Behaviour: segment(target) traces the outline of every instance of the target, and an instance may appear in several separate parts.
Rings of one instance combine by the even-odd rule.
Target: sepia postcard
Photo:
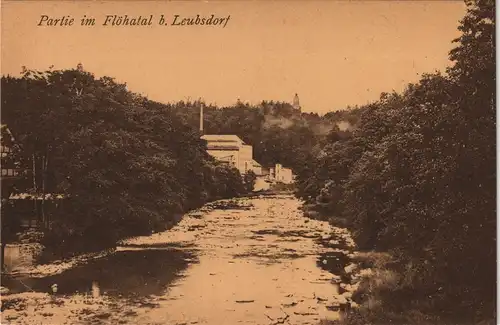
[[[496,75],[496,8],[494,0],[437,1],[295,1],[209,1],[79,1],[1,0],[1,290],[1,325],[119,325],[241,325],[491,325],[497,324]]]

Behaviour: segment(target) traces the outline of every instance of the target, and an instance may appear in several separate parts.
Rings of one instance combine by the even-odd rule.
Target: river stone
[[[294,314],[297,315],[303,316],[318,315],[318,312],[316,312],[312,310],[306,310],[304,311],[294,311]]]
[[[342,295],[340,295],[336,297],[336,302],[341,305],[346,304],[348,303],[347,298]]]
[[[356,265],[352,263],[348,265],[344,268],[344,271],[347,273],[352,273],[356,267]]]
[[[297,300],[293,299],[285,299],[287,300],[283,300],[281,304],[282,306],[287,308],[292,307],[293,307],[299,304],[299,302]]]
[[[318,302],[321,302],[328,301],[328,299],[324,297],[316,296],[316,300],[317,298]]]
[[[330,281],[334,283],[339,283],[341,281],[341,277],[337,275],[332,275],[331,279]]]
[[[343,288],[347,291],[352,292],[356,291],[359,287],[359,282],[354,284],[350,285],[352,284],[348,284]]]

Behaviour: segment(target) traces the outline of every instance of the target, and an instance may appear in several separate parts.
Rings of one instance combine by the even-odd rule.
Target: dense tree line
[[[244,104],[238,101],[234,106],[220,107],[206,104],[200,101],[188,102],[180,102],[167,105],[168,109],[194,128],[199,128],[200,105],[204,104],[204,133],[209,134],[235,134],[247,143],[253,145],[254,158],[264,166],[274,166],[277,162],[296,171],[301,171],[306,168],[309,161],[313,158],[315,153],[323,147],[324,142],[331,138],[344,137],[352,131],[358,121],[363,109],[355,107],[340,111],[332,112],[320,117],[317,113],[302,113],[287,102],[263,101],[258,105]]]
[[[27,172],[12,186],[2,189],[2,195],[15,191],[32,193],[42,197],[40,212],[44,227],[48,232],[45,240],[56,245],[67,243],[94,243],[98,246],[112,245],[124,237],[149,233],[163,228],[187,210],[198,207],[210,200],[238,196],[247,190],[238,170],[218,163],[206,153],[206,144],[197,130],[187,125],[175,114],[166,109],[164,105],[150,101],[127,90],[126,85],[117,83],[111,77],[98,78],[80,67],[71,70],[25,71],[22,77],[2,77],[2,123],[7,125],[15,137],[16,144],[14,157]],[[65,199],[48,202],[43,194],[63,194]],[[15,210],[2,215],[2,221],[15,219]],[[48,205],[58,204],[55,215],[48,216]],[[6,234],[2,233],[4,243]]]
[[[416,308],[421,311],[454,318],[456,322],[472,324],[481,319],[494,319],[496,287],[496,173],[495,142],[496,138],[495,105],[495,9],[493,0],[467,1],[468,11],[459,28],[463,35],[454,41],[457,45],[450,53],[450,59],[455,63],[444,73],[425,75],[418,83],[409,85],[403,93],[382,94],[380,100],[365,107],[355,130],[346,138],[332,138],[315,157],[311,167],[312,173],[299,179],[298,193],[317,214],[329,216],[333,223],[342,222],[351,228],[360,249],[390,251],[398,262],[393,267],[400,279],[396,288],[377,293],[386,304],[370,319],[365,319],[359,324],[376,323],[385,324],[393,320],[386,318],[392,312],[406,311]]]

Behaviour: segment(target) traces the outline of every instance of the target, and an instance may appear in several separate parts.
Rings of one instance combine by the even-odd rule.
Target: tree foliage
[[[330,139],[315,156],[312,164],[314,173],[299,178],[299,195],[335,221],[338,216],[348,221],[360,248],[392,251],[398,258],[402,277],[400,295],[396,292],[388,293],[385,298],[397,300],[399,305],[406,301],[406,306],[424,302],[434,311],[450,317],[494,318],[495,305],[496,216],[495,85],[494,2],[486,0],[467,1],[468,11],[460,26],[462,36],[455,40],[456,47],[450,52],[450,59],[455,63],[443,74],[425,75],[418,83],[409,85],[403,93],[382,94],[380,100],[365,107],[352,137],[346,140]]]
[[[238,171],[227,166],[220,165],[207,154],[206,145],[197,131],[187,125],[175,114],[169,111],[164,105],[152,102],[127,90],[126,85],[118,83],[109,77],[97,78],[79,67],[78,69],[40,72],[27,70],[21,78],[2,77],[2,122],[7,124],[12,131],[21,150],[17,151],[17,159],[29,173],[26,178],[28,185],[23,186],[25,191],[41,194],[52,193],[64,194],[67,199],[61,202],[56,216],[44,217],[45,225],[58,240],[113,244],[118,240],[127,236],[143,234],[160,229],[186,210],[198,207],[209,200],[232,197],[243,193],[243,183]]]
[[[243,181],[245,188],[246,191],[248,192],[252,192],[254,189],[257,177],[257,176],[252,170],[248,170],[243,176]]]

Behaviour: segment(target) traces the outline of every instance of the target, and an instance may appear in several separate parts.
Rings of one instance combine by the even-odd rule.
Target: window
[[[1,176],[17,176],[19,174],[17,170],[8,168],[9,169],[2,169],[1,172]]]

